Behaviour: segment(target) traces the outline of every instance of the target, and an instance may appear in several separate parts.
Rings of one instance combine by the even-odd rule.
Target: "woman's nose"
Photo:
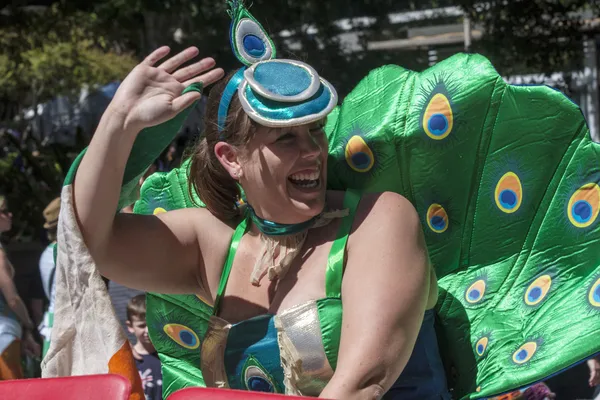
[[[316,139],[310,136],[304,141],[303,148],[303,157],[310,159],[315,158],[321,155],[322,149],[320,143]]]

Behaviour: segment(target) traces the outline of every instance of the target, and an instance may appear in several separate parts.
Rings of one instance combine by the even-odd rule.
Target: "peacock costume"
[[[483,398],[532,384],[600,352],[597,332],[600,326],[600,146],[590,140],[588,129],[579,108],[559,92],[543,86],[508,86],[483,56],[458,54],[419,74],[393,65],[373,70],[328,116],[325,129],[329,140],[328,182],[330,189],[347,190],[345,205],[352,213],[360,193],[394,191],[408,198],[420,214],[432,262],[439,278],[440,294],[436,310],[436,329],[450,388],[455,398]],[[149,294],[147,319],[151,337],[162,359],[165,397],[183,387],[208,385],[293,393],[290,387],[307,392],[325,384],[327,374],[336,369],[338,333],[332,319],[341,318],[339,295],[341,268],[327,268],[327,298],[300,305],[275,316],[263,316],[232,326],[216,317],[219,305],[198,296]],[[247,115],[266,126],[283,126],[317,120],[335,106],[335,90],[310,67],[302,63],[275,59],[275,48],[267,33],[239,1],[232,1],[231,47],[245,66],[227,84],[217,122],[222,126],[232,96],[237,92]],[[135,213],[155,214],[202,203],[188,195],[188,162],[178,169],[153,175],[144,183]],[[173,137],[187,114],[183,113],[167,123],[142,131],[136,140],[125,173],[121,204],[128,204],[138,178]],[[244,221],[236,231],[219,291],[222,295],[236,247],[246,228]],[[342,249],[349,219],[345,219],[332,251]],[[275,351],[262,358],[255,356],[263,350],[251,348],[255,343]],[[299,315],[313,315],[304,327]],[[238,334],[243,329],[263,336]],[[318,355],[302,350],[320,348]],[[260,339],[274,338],[269,344]]]

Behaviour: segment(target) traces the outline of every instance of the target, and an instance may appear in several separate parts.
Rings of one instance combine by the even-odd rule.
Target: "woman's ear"
[[[214,150],[216,157],[225,169],[230,175],[234,180],[239,180],[242,175],[242,170],[239,162],[237,150],[231,145],[225,142],[218,142],[215,146]]]

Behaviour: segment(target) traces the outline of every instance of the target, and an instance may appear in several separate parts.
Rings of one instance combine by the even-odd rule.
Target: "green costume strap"
[[[341,298],[341,293],[342,279],[344,268],[344,259],[347,240],[354,220],[354,216],[361,198],[361,193],[353,189],[349,189],[346,193],[344,199],[343,208],[349,210],[349,214],[341,220],[336,239],[332,245],[328,259],[325,279],[326,287],[325,286],[326,297],[331,298]]]
[[[233,235],[225,264],[219,285],[213,311],[213,315],[217,315],[219,310],[220,302],[223,296],[228,280],[239,244],[243,235],[247,232],[248,226],[248,218],[244,218],[237,227]]]
[[[319,317],[321,333],[325,354],[332,369],[335,370],[337,366],[338,351],[340,343],[341,334],[342,308],[341,296],[342,282],[345,264],[345,255],[347,240],[350,234],[354,220],[356,211],[361,198],[361,193],[353,188],[346,191],[343,204],[343,208],[348,210],[348,215],[341,220],[336,237],[329,254],[326,271],[325,282],[325,288],[326,298],[317,301],[317,309]]]

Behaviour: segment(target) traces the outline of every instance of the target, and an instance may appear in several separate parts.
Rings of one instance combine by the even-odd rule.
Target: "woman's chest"
[[[269,280],[268,276],[264,276],[258,285],[251,284],[251,277],[263,253],[263,241],[258,238],[247,235],[241,240],[233,261],[231,270],[218,313],[221,318],[233,323],[264,314],[274,314],[310,300],[315,300],[325,297],[325,280],[327,264],[332,241],[327,239],[328,230],[323,230],[319,236],[308,237],[299,253],[296,257],[283,277],[279,279]]]

